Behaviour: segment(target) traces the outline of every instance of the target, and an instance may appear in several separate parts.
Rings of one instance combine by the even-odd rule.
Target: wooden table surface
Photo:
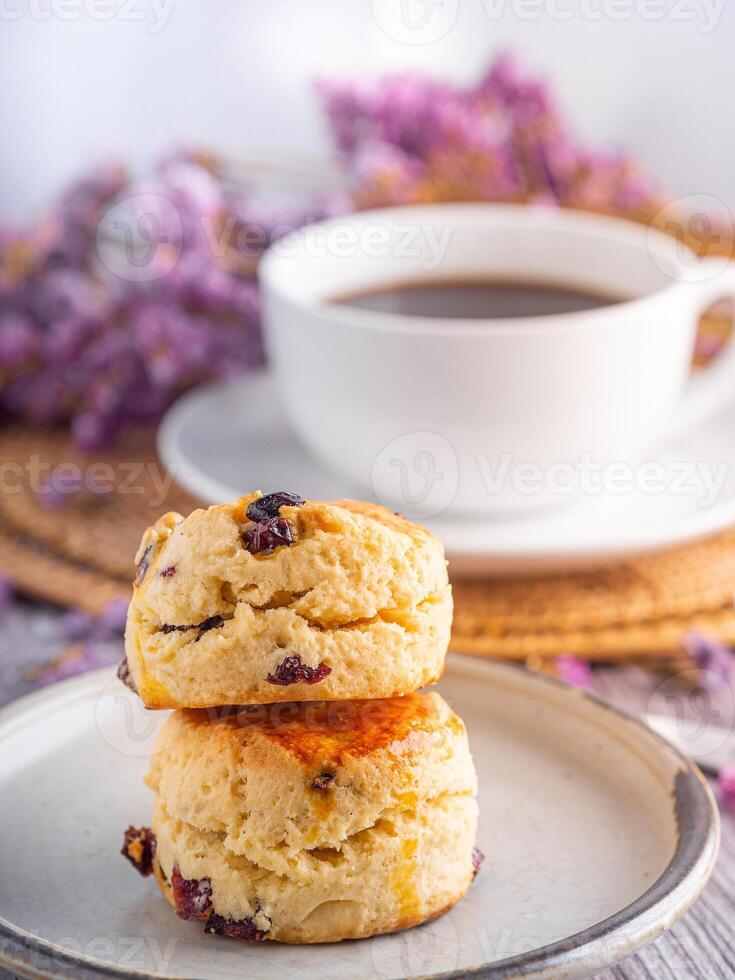
[[[668,932],[633,956],[597,975],[598,980],[712,980],[733,980],[735,976],[735,815],[722,813],[721,850],[713,875],[703,894],[693,908]],[[604,668],[597,671],[595,677],[596,693],[631,713],[640,713],[646,710],[653,693],[661,684],[662,677],[637,668]],[[666,710],[666,698],[656,698],[656,711]],[[674,712],[673,702],[669,707]]]
[[[598,980],[734,980],[735,970],[735,816],[723,814],[721,853],[713,877],[695,907],[667,933],[635,955],[597,975]],[[60,646],[55,624],[59,614],[50,609],[17,603],[4,617],[0,631],[0,704],[33,689],[27,674],[28,667],[46,662]],[[646,710],[653,692],[661,685],[662,677],[636,668],[602,668],[595,672],[595,688],[597,693],[629,711],[636,713]],[[0,977],[7,978],[12,975],[0,969]],[[660,710],[662,705],[658,700],[655,707]]]

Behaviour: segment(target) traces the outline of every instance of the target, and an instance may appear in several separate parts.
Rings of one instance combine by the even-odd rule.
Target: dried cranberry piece
[[[132,678],[127,657],[124,657],[117,668],[117,676],[129,689],[135,693],[138,693]]]
[[[476,877],[480,870],[481,866],[485,859],[484,853],[477,847],[473,847],[472,854],[473,877]]]
[[[246,515],[251,521],[260,522],[278,516],[281,506],[302,506],[307,501],[299,495],[288,491],[280,491],[265,495],[250,503],[246,511]]]
[[[211,883],[208,878],[196,879],[185,879],[181,874],[177,863],[172,870],[171,880],[175,909],[178,915],[184,919],[197,919],[202,917],[211,906],[211,898],[212,892]]]
[[[328,792],[336,777],[336,773],[328,770],[323,770],[314,778],[310,784],[312,789],[322,792]]]
[[[267,932],[257,928],[252,918],[246,918],[242,920],[237,920],[220,916],[213,912],[210,916],[204,929],[204,933],[222,935],[254,943],[261,942],[265,939]]]
[[[318,683],[328,676],[331,672],[331,668],[322,662],[315,668],[302,663],[300,655],[286,657],[277,667],[275,673],[269,673],[266,678],[269,683],[276,685],[285,686],[297,683],[305,683],[311,685]]]
[[[164,578],[169,578],[173,576],[176,572],[176,565],[168,566],[161,570],[160,576]]]
[[[150,563],[150,558],[153,547],[153,543],[150,543],[145,549],[137,566],[134,582],[135,586],[140,586],[148,570]]]
[[[201,639],[202,635],[211,629],[219,627],[224,624],[224,618],[219,615],[215,615],[198,624],[177,625],[171,624],[163,624],[160,631],[164,634],[168,634],[174,632],[186,632],[196,630],[200,631],[197,636],[195,642]]]
[[[204,633],[212,629],[217,628],[223,625],[224,621],[223,617],[219,615],[210,617],[198,625],[199,632],[196,638],[195,642],[199,641]]]
[[[288,521],[280,517],[273,517],[258,522],[247,527],[242,536],[246,548],[251,554],[270,553],[278,546],[285,545],[291,545],[293,541],[293,535],[291,527]]]
[[[137,828],[131,825],[125,832],[123,846],[120,853],[129,861],[142,876],[147,877],[153,873],[153,860],[156,849],[156,838],[150,828],[145,827]]]

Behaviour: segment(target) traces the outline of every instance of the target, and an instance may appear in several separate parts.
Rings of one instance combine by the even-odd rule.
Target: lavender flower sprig
[[[683,641],[685,649],[696,666],[700,671],[703,686],[712,689],[718,689],[731,686],[733,678],[733,653],[729,648],[716,639],[698,631],[691,631],[685,636]]]
[[[632,215],[660,207],[659,193],[653,184],[642,176],[628,156],[590,151],[571,137],[544,84],[523,74],[508,55],[498,58],[477,85],[463,88],[409,74],[387,76],[371,82],[321,81],[319,88],[336,143],[352,176],[357,202],[365,206],[448,200],[534,201]]]
[[[226,182],[213,162],[188,154],[175,154],[161,162],[149,179],[136,181],[120,167],[100,168],[69,187],[42,223],[26,232],[0,229],[0,408],[31,423],[69,424],[80,449],[96,449],[110,444],[126,424],[155,421],[181,392],[206,380],[238,376],[262,362],[259,301],[254,261],[280,231],[260,209],[254,221],[248,216],[255,204],[248,193]],[[121,263],[110,266],[105,218],[111,208],[128,208],[132,230],[144,235],[144,275],[126,275],[125,250],[129,245],[125,223],[118,244]],[[304,222],[303,211],[291,209],[293,228]],[[274,217],[281,230],[288,227],[282,208]],[[312,217],[321,217],[320,206],[315,204]]]
[[[560,654],[554,660],[557,676],[573,686],[588,690],[593,689],[593,676],[591,667],[588,661],[573,656],[569,654]]]
[[[722,810],[729,813],[735,813],[735,766],[729,765],[722,768],[719,772],[716,786],[718,799]]]

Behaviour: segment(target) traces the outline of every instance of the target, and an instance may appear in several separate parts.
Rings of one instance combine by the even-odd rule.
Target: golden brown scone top
[[[308,535],[317,530],[336,531],[340,528],[339,512],[336,508],[373,520],[397,532],[405,535],[417,544],[434,537],[426,528],[379,504],[345,498],[332,501],[306,500],[303,506],[283,506],[280,512],[290,523],[297,535]],[[169,538],[178,525],[197,515],[204,515],[205,509],[197,508],[186,517],[176,512],[168,512],[162,515],[144,533],[135,556],[136,572],[134,583],[136,587],[141,584],[164,542]],[[263,496],[261,490],[244,495],[235,502],[211,506],[208,511],[223,511],[244,528],[253,522],[247,517],[247,509],[250,504]]]
[[[317,764],[342,765],[348,757],[356,760],[390,746],[397,756],[410,751],[412,735],[435,731],[440,723],[439,703],[432,693],[414,692],[398,698],[328,702],[320,701],[293,703],[280,703],[208,710],[188,709],[184,712],[184,723],[191,727],[218,725],[226,742],[236,741],[243,747],[263,740],[278,746],[306,766]],[[442,722],[463,731],[462,723],[453,714]]]

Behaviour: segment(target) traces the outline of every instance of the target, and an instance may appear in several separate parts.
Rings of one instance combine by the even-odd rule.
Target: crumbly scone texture
[[[267,553],[251,554],[242,537],[252,525],[246,514],[248,505],[260,497],[256,492],[233,503],[195,511],[186,518],[169,513],[145,533],[137,557],[138,571],[126,629],[126,655],[132,682],[147,707],[194,707],[318,699],[380,698],[403,694],[436,681],[443,672],[451,625],[452,603],[444,553],[440,542],[425,529],[380,506],[356,501],[307,501],[301,506],[282,506],[280,516],[288,523],[293,540]],[[308,669],[324,673],[318,682],[273,683],[283,665],[295,658]]]
[[[155,868],[163,893],[174,903],[170,882],[175,872],[189,881],[206,881],[211,893],[211,912],[232,921],[254,920],[268,939],[292,943],[334,941],[403,929],[445,912],[465,893],[474,875],[472,852],[477,830],[476,779],[464,725],[437,693],[420,693],[382,701],[261,705],[235,711],[174,711],[158,735],[147,782],[157,795],[152,827],[157,841]]]

